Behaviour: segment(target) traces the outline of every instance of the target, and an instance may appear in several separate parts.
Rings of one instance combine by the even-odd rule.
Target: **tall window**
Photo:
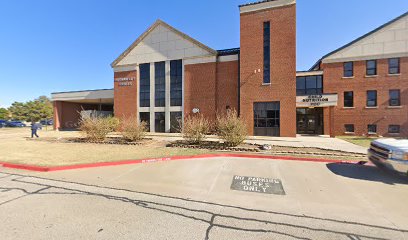
[[[140,122],[144,122],[146,123],[146,127],[147,131],[150,131],[150,113],[148,112],[141,112],[140,115]]]
[[[366,63],[366,75],[369,76],[377,75],[377,60],[368,60]]]
[[[164,107],[165,105],[165,62],[156,62],[155,65],[155,107]]]
[[[390,58],[392,59],[388,59],[389,70],[389,74],[399,74],[400,72],[400,59],[398,58]]]
[[[173,133],[177,133],[181,131],[182,117],[182,112],[171,112],[170,115],[170,132]]]
[[[377,105],[377,91],[375,90],[370,90],[368,91],[367,92],[367,102],[366,106],[369,107],[376,107]]]
[[[344,73],[343,76],[346,77],[352,77],[354,76],[353,67],[353,62],[345,62],[343,65],[343,69]]]
[[[182,106],[182,60],[174,60],[170,62],[170,105],[173,106]]]
[[[270,22],[264,22],[263,27],[263,44],[264,50],[263,48],[264,53],[264,57],[263,78],[263,82],[264,84],[268,84],[271,82],[270,79]]]
[[[163,132],[164,134],[165,130],[165,113],[163,112],[155,112],[155,132]]]
[[[323,93],[323,78],[321,75],[316,75],[318,76],[297,77],[296,82],[297,95],[299,96],[306,95],[314,95],[318,94],[318,95]]]
[[[150,63],[146,63],[148,64],[142,64],[139,66],[140,76],[140,86],[139,95],[140,107],[150,107]]]
[[[344,107],[354,107],[354,104],[353,91],[347,91],[349,92],[344,92]]]
[[[400,96],[400,90],[390,90],[389,93],[389,106],[399,106],[401,105]]]

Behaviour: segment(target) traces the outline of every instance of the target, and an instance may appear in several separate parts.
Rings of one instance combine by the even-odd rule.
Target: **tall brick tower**
[[[240,105],[240,114],[248,124],[248,131],[250,135],[296,137],[296,0],[267,0],[240,6]]]

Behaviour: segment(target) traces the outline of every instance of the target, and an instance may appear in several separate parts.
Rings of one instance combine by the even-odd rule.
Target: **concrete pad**
[[[36,239],[53,238],[70,239],[74,238],[91,239],[97,238],[106,239],[116,238],[141,239],[366,239],[408,239],[408,178],[386,173],[374,167],[349,164],[335,164],[238,158],[215,158],[176,161],[45,173],[28,173],[21,171],[0,169],[3,175],[14,173],[13,177],[0,178],[0,196],[12,201],[0,203],[1,220],[0,231],[8,239]],[[279,178],[287,195],[264,194],[230,190],[234,175],[273,178]]]

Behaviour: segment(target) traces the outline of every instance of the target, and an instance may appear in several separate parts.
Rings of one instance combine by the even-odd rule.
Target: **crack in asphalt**
[[[169,214],[205,223],[209,225],[206,230],[204,240],[210,240],[210,234],[214,227],[225,229],[248,232],[267,233],[272,233],[297,239],[307,240],[311,239],[306,237],[293,235],[286,232],[259,228],[247,228],[239,227],[223,224],[215,223],[215,218],[223,218],[231,220],[247,221],[269,225],[274,225],[306,230],[334,234],[341,235],[353,239],[359,239],[363,238],[377,240],[388,240],[385,238],[376,237],[342,231],[336,231],[327,229],[310,227],[306,226],[287,223],[271,221],[253,218],[247,218],[223,214],[218,214],[207,210],[191,208],[157,202],[130,198],[126,197],[100,193],[96,193],[74,188],[64,187],[41,183],[26,181],[23,179],[29,177],[34,179],[52,181],[58,183],[79,185],[77,187],[92,187],[101,190],[107,190],[122,191],[128,193],[144,194],[149,196],[160,197],[166,199],[178,200],[186,202],[198,203],[211,206],[216,206],[226,208],[238,209],[242,211],[263,213],[281,215],[297,218],[304,218],[314,220],[320,220],[344,224],[360,226],[398,232],[402,234],[408,232],[407,230],[360,223],[313,217],[309,216],[283,213],[253,209],[214,203],[161,195],[116,188],[107,187],[60,180],[51,179],[33,176],[13,174],[19,178],[11,179],[10,181],[43,187],[35,191],[31,192],[23,188],[0,187],[0,192],[6,192],[15,190],[23,192],[25,195],[7,201],[0,204],[0,206],[30,195],[76,195],[102,197],[108,200],[112,200],[132,204],[139,207]],[[182,212],[176,212],[178,210],[194,213],[209,214],[210,220],[203,218],[192,216]],[[51,192],[53,191],[43,192],[46,190],[51,190],[53,189],[61,190],[69,192]]]

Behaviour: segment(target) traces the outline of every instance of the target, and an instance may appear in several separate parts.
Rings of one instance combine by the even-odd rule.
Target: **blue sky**
[[[113,72],[109,64],[158,18],[214,49],[239,47],[239,16],[238,5],[252,0],[238,0],[172,1],[164,0],[144,1],[122,0],[71,0],[67,1],[57,0],[18,0],[14,1],[0,0],[0,107],[8,107],[13,101],[26,101],[42,95],[49,96],[51,92],[91,89],[113,88]],[[297,70],[306,70],[323,55],[370,31],[388,21],[408,11],[408,0],[297,0]]]

